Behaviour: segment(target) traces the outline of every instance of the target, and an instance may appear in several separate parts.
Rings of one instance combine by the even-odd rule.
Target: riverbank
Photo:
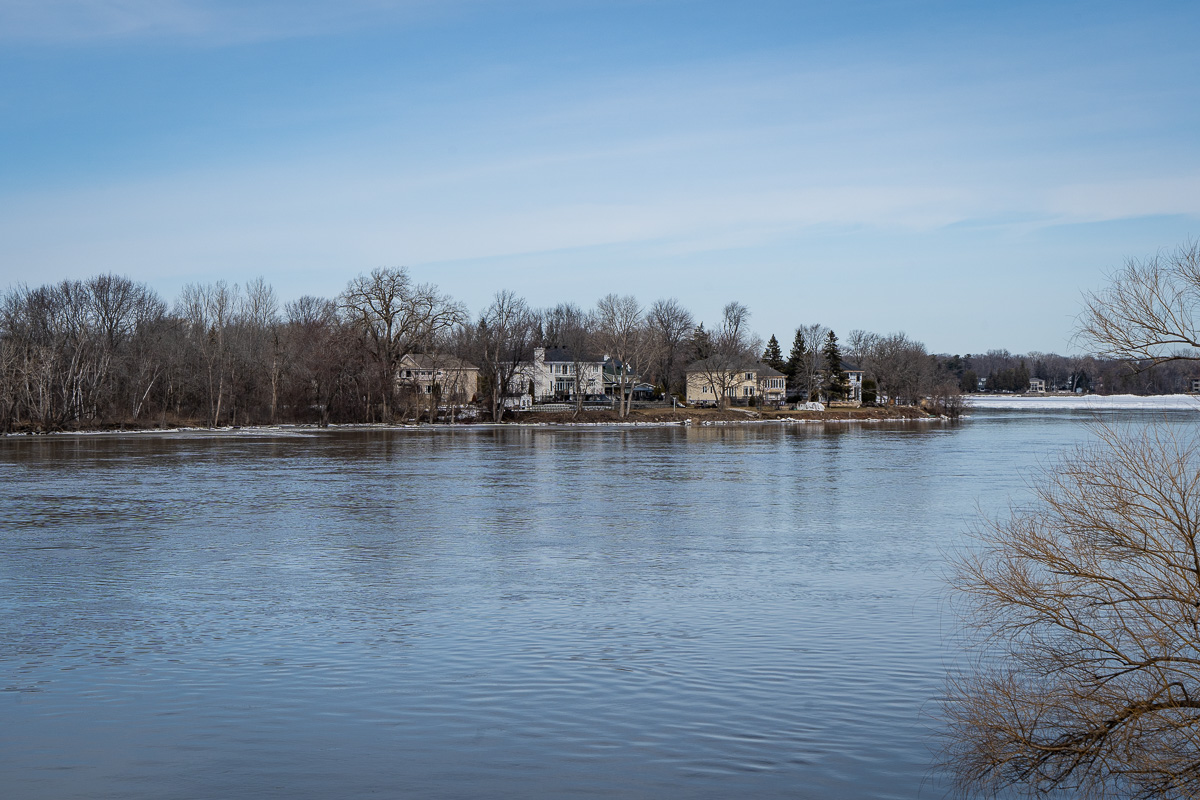
[[[397,422],[393,423],[342,423],[328,426],[333,429],[413,429],[417,428],[464,429],[487,427],[532,426],[544,427],[619,426],[731,425],[771,423],[865,422],[935,420],[940,418],[914,406],[885,407],[835,408],[822,411],[759,410],[743,408],[715,409],[634,409],[623,419],[614,411],[585,411],[577,415],[570,412],[543,412],[533,411],[508,414],[500,424],[487,419],[465,420],[454,423]],[[140,426],[113,425],[42,431],[30,428],[11,432],[5,436],[48,435],[80,435],[211,432],[257,435],[323,430],[318,425],[310,423],[209,427],[195,422],[181,421],[173,424]]]
[[[614,411],[585,411],[575,415],[569,412],[550,413],[533,411],[520,413],[506,418],[503,424],[731,424],[776,421],[812,422],[821,421],[867,421],[933,419],[938,418],[916,407],[884,407],[834,408],[823,411],[762,410],[746,408],[727,408],[634,409],[623,419]]]

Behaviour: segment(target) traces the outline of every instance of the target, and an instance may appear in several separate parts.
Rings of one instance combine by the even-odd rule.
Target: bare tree
[[[632,295],[620,296],[610,294],[598,301],[596,310],[597,336],[601,346],[611,358],[618,394],[617,402],[618,414],[622,418],[628,415],[635,372],[644,354],[648,339],[642,308]]]
[[[543,333],[546,343],[563,348],[570,354],[574,385],[575,409],[574,418],[582,412],[584,399],[589,387],[585,383],[589,375],[589,366],[596,362],[593,351],[598,324],[594,315],[587,314],[575,304],[560,304],[543,314]],[[601,387],[604,376],[600,375]]]
[[[336,303],[322,298],[304,296],[286,306],[286,326],[284,332],[286,348],[290,352],[289,365],[295,393],[295,405],[305,408],[315,408],[321,428],[329,425],[333,404],[349,382],[349,374],[352,365],[350,336],[338,315]]]
[[[859,329],[851,331],[846,339],[845,356],[850,363],[862,369],[868,358],[880,339],[880,335]]]
[[[691,313],[677,300],[673,298],[656,300],[647,313],[646,317],[656,377],[666,391],[680,390],[686,392],[683,370],[684,351],[695,328],[695,322]]]
[[[1097,439],[1044,469],[1035,488],[1035,503],[983,527],[978,550],[960,558],[954,584],[967,598],[966,630],[978,633],[984,648],[975,667],[950,683],[948,762],[964,791],[985,796],[1008,786],[1036,796],[1067,789],[1079,797],[1185,798],[1200,795],[1200,461],[1198,432],[1158,424],[1135,429],[1097,428]]]
[[[753,366],[756,360],[755,353],[761,349],[761,342],[749,332],[750,310],[741,303],[734,301],[724,306],[721,325],[707,338],[707,355],[693,363],[688,369],[714,396],[717,403],[722,407],[727,407],[732,391],[743,382],[740,372]]]
[[[203,364],[204,389],[207,400],[207,421],[210,426],[218,425],[231,377],[231,329],[235,322],[240,293],[239,287],[235,284],[231,287],[222,280],[209,284],[191,284],[184,287],[175,313],[182,318],[188,330],[191,343]]]
[[[247,284],[243,306],[243,317],[246,330],[247,358],[254,377],[265,375],[270,386],[260,387],[269,390],[267,419],[272,423],[276,422],[280,385],[284,368],[285,351],[283,345],[278,299],[274,289],[261,276]],[[255,380],[255,389],[260,388]]]
[[[414,285],[405,268],[378,268],[368,275],[360,275],[351,281],[341,296],[340,305],[347,318],[360,332],[377,367],[380,396],[384,420],[391,419],[391,405],[400,362],[404,356],[427,348],[436,337],[462,322],[466,315],[464,308],[430,284]]]
[[[530,310],[525,300],[506,290],[497,293],[492,303],[482,314],[476,327],[482,377],[486,380],[493,422],[502,422],[506,397],[524,388],[516,385],[524,379],[523,367],[530,361],[537,322],[536,315]]]
[[[19,348],[16,342],[9,336],[0,321],[0,433],[8,433],[14,429],[18,418],[18,396],[16,391],[21,377],[18,367],[19,363]]]
[[[1195,360],[1200,358],[1200,320],[1197,315],[1200,298],[1200,242],[1190,242],[1168,253],[1161,253],[1144,260],[1129,259],[1121,270],[1112,275],[1108,289],[1085,295],[1085,310],[1080,319],[1080,336],[1095,345],[1101,354],[1125,360],[1136,370],[1144,370],[1162,363],[1178,360]]]
[[[953,584],[966,598],[965,632],[979,636],[979,661],[949,684],[947,762],[964,791],[987,796],[1010,786],[1036,796],[1067,790],[1080,797],[1191,798],[1200,792],[1200,431],[1154,422],[1134,428],[1096,427],[1096,439],[1045,468],[1034,486],[1035,502],[981,528],[977,549],[959,558]],[[1088,295],[1079,333],[1107,352],[1139,363],[1200,359],[1192,322],[1199,291],[1197,248],[1189,244],[1167,257],[1128,263],[1106,291]]]
[[[924,345],[911,339],[903,332],[877,338],[864,360],[864,368],[877,381],[879,392],[888,398],[888,402],[893,404],[916,403],[923,396],[925,389],[930,388],[930,365],[928,355]]]

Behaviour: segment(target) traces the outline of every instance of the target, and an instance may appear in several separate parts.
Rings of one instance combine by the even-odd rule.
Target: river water
[[[1021,500],[1031,468],[1086,435],[1085,416],[1067,411],[981,411],[962,423],[561,429],[357,430],[12,437],[0,443],[0,794],[13,800],[30,798],[685,797],[894,798],[943,797],[948,787],[934,768],[939,691],[955,652],[943,581],[944,561],[976,516]],[[1172,420],[1189,425],[1196,415],[1177,411]]]

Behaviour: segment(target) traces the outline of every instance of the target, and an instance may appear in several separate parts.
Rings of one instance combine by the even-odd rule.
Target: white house
[[[585,397],[605,394],[604,382],[605,358],[585,357],[580,359],[578,377],[576,373],[576,365],[573,353],[565,348],[547,348],[539,347],[534,349],[534,358],[528,373],[534,385],[534,401],[538,402],[574,400],[580,391]]]
[[[863,387],[864,371],[855,366],[842,362],[842,370],[846,377],[846,383],[847,389],[846,400],[857,404],[861,404]]]
[[[532,360],[521,364],[511,379],[509,393],[512,399],[507,401],[511,407],[528,408],[534,403],[555,402],[574,402],[580,392],[585,399],[619,394],[621,371],[625,371],[625,390],[632,393],[638,385],[637,376],[630,368],[607,356],[587,356],[579,360],[577,377],[575,357],[567,348],[550,348],[536,347]]]

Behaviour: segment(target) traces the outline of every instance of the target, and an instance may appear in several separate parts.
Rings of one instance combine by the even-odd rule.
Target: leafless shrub
[[[1076,797],[1194,797],[1200,794],[1200,472],[1200,435],[1161,423],[1138,428],[1097,427],[1095,442],[1070,452],[1041,473],[1034,487],[1034,503],[981,527],[977,549],[959,558],[952,583],[964,601],[966,629],[979,637],[978,661],[961,676],[951,679],[948,695],[947,765],[965,794],[987,795],[1008,787],[1035,797],[1066,790]]]

